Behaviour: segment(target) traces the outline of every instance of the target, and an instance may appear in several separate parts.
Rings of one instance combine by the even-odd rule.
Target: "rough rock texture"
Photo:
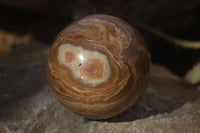
[[[187,132],[196,133],[200,132],[200,93],[198,89],[194,87],[189,87],[185,85],[179,77],[175,76],[162,66],[153,65],[152,70],[152,78],[150,84],[145,93],[135,106],[130,109],[125,113],[111,119],[100,121],[88,120],[71,112],[56,100],[55,96],[52,93],[47,82],[45,72],[45,56],[49,48],[40,44],[34,44],[17,48],[6,55],[0,62],[0,133],[8,133],[12,132],[23,133],[82,133],[130,133],[167,132],[185,133]]]

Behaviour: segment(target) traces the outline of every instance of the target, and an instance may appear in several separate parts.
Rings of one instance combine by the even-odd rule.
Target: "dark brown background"
[[[183,76],[187,70],[193,66],[199,59],[199,50],[192,50],[184,49],[174,46],[170,43],[166,42],[150,33],[141,29],[129,21],[132,20],[138,20],[176,37],[188,40],[200,40],[200,33],[199,35],[200,27],[200,1],[198,0],[124,0],[101,0],[97,1],[91,0],[0,0],[0,29],[3,30],[20,34],[32,33],[35,40],[51,44],[58,32],[68,24],[81,17],[91,14],[108,14],[116,16],[126,20],[131,24],[136,27],[146,40],[151,51],[153,62],[165,65],[177,74]]]

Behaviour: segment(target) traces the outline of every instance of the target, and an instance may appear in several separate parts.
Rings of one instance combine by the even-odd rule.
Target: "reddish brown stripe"
[[[66,51],[65,54],[65,59],[66,63],[70,63],[75,59],[76,55],[76,54],[69,51]]]
[[[91,58],[93,59],[89,59],[84,62],[80,67],[80,71],[81,75],[91,80],[97,79],[101,79],[103,76],[104,70],[104,66],[102,61],[96,58]]]

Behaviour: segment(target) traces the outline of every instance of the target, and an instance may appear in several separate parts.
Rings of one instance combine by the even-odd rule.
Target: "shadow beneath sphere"
[[[196,99],[200,96],[200,92],[195,88],[191,88],[185,87],[180,84],[182,84],[180,80],[176,80],[166,77],[160,77],[152,76],[151,82],[144,95],[138,101],[136,105],[135,105],[124,113],[117,116],[113,118],[102,120],[98,120],[96,121],[103,122],[127,122],[145,118],[159,114],[169,113],[179,108],[183,105],[188,102],[194,101]]]

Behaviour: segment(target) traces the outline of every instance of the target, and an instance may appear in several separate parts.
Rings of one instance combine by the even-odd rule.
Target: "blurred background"
[[[0,59],[11,49],[16,49],[21,46],[26,45],[34,41],[43,43],[47,45],[51,44],[58,33],[67,25],[77,19],[90,14],[107,14],[119,17],[125,20],[138,29],[146,41],[151,52],[153,63],[165,65],[167,67],[173,72],[182,77],[190,67],[191,68],[195,63],[199,61],[200,51],[191,49],[183,49],[172,44],[139,27],[133,23],[135,20],[140,21],[175,37],[187,40],[200,40],[200,33],[199,35],[200,27],[200,0],[153,0],[149,1],[145,0],[101,0],[97,1],[91,0],[0,0]]]

